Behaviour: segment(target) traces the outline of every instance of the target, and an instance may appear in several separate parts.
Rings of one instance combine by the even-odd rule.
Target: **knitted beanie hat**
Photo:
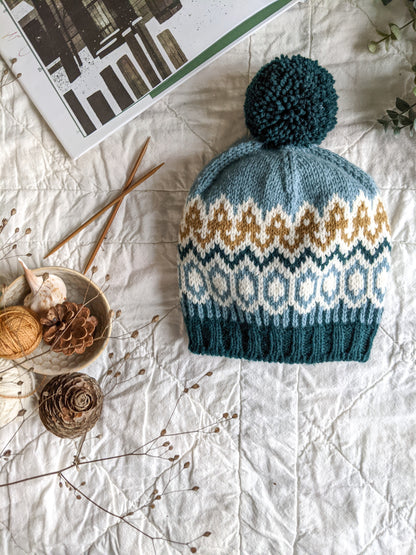
[[[387,216],[375,184],[370,176],[340,156],[317,146],[336,123],[337,99],[332,76],[316,62],[299,56],[280,56],[262,68],[247,89],[245,105],[246,123],[254,138],[237,143],[211,161],[198,176],[189,193],[180,228],[178,267],[181,304],[189,339],[189,349],[194,353],[289,363],[311,363],[346,360],[367,361],[380,320],[390,263],[390,231]]]

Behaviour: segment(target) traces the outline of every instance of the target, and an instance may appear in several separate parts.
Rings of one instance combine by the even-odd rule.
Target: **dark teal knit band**
[[[224,356],[258,361],[294,363],[314,363],[332,361],[355,361],[364,362],[368,360],[373,340],[378,327],[378,323],[366,324],[360,322],[346,323],[334,323],[303,327],[296,327],[278,328],[274,326],[264,326],[220,319],[203,319],[195,317],[184,317],[188,333],[190,351],[197,354]]]

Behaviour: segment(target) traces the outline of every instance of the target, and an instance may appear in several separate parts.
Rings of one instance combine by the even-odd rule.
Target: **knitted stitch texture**
[[[342,360],[367,361],[380,320],[390,265],[390,229],[386,213],[375,184],[370,176],[338,155],[314,145],[274,147],[252,139],[236,144],[210,162],[199,175],[188,194],[180,229],[178,251],[178,268],[181,304],[192,352],[274,362],[307,363]]]
[[[334,89],[334,80],[331,74],[316,62],[298,55],[291,58],[283,55],[263,67],[255,76],[246,91],[245,110],[246,124],[253,136],[262,141],[266,146],[273,147],[290,144],[299,145],[320,144],[328,133],[336,125],[337,101],[337,95]]]

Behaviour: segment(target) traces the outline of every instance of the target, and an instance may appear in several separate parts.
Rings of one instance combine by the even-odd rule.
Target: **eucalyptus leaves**
[[[381,124],[382,124],[386,132],[390,126],[393,130],[394,135],[398,135],[402,129],[409,128],[410,136],[413,137],[416,130],[416,111],[412,109],[416,106],[416,102],[410,105],[404,100],[400,98],[396,98],[396,110],[387,110],[386,112],[387,116],[377,120]]]
[[[389,28],[390,32],[386,33],[377,29],[376,31],[382,38],[377,41],[370,41],[368,44],[368,48],[371,53],[375,53],[378,49],[379,44],[383,43],[384,41],[386,50],[388,51],[390,47],[391,41],[399,40],[402,39],[402,30],[411,25],[415,31],[416,29],[416,18],[414,18],[409,21],[400,27],[394,23],[389,23]]]
[[[416,129],[416,110],[412,110],[416,106],[416,102],[411,104],[401,98],[396,98],[396,110],[386,110],[386,116],[377,120],[383,127],[385,131],[392,127],[394,135],[398,135],[403,128],[409,128],[410,136],[414,136]],[[403,30],[411,26],[414,31],[416,31],[416,0],[412,0],[412,4],[409,8],[411,19],[400,26],[395,23],[389,23],[389,32],[384,32],[378,29],[375,30],[382,38],[376,41],[372,39],[368,44],[368,49],[371,53],[375,54],[383,42],[387,52],[390,48],[392,42],[403,40]],[[413,65],[411,69],[414,74],[414,86],[412,92],[416,97],[416,65]],[[386,6],[393,0],[382,0],[382,3]]]

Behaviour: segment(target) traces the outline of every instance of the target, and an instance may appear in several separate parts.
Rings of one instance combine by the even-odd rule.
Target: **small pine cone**
[[[39,415],[46,429],[61,438],[76,438],[90,430],[96,423],[100,416],[102,409],[103,395],[98,383],[94,378],[82,373],[71,373],[56,376],[44,386],[40,396]]]
[[[70,355],[74,353],[80,354],[84,353],[85,349],[93,344],[93,335],[98,322],[97,317],[90,315],[90,309],[83,305],[65,301],[52,307],[42,315],[40,321],[43,326],[43,338],[46,343],[49,344],[54,352],[61,352],[66,355]]]

